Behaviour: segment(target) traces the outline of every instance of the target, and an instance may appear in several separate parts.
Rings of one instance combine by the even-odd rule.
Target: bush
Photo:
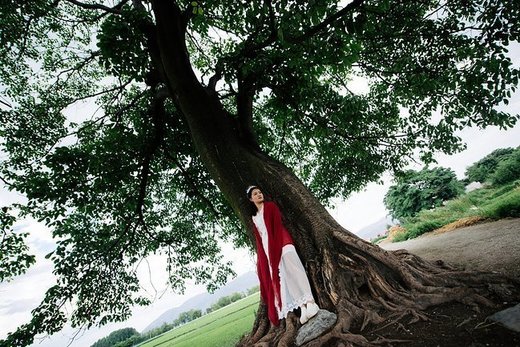
[[[407,233],[406,229],[399,225],[394,225],[388,229],[388,231],[387,235],[389,240],[393,242],[399,242],[397,241],[398,239],[401,241],[406,239],[406,236],[404,239],[402,235],[406,235]]]
[[[511,183],[502,186],[497,188],[493,193],[487,196],[487,200],[490,200],[495,199],[501,196],[514,190],[515,188],[520,186],[520,180],[518,180]]]
[[[387,238],[387,235],[380,235],[382,236],[378,236],[375,238],[370,240],[371,243],[373,244],[377,244],[381,241]]]
[[[501,196],[482,208],[484,216],[495,219],[503,218],[508,217],[520,217],[520,189],[516,189]]]
[[[233,294],[219,298],[217,302],[211,305],[211,307],[206,310],[206,313],[208,313],[216,310],[226,306],[232,303],[245,297],[245,294],[236,292]]]
[[[407,218],[405,225],[398,230],[390,230],[389,239],[393,242],[397,242],[411,239],[423,234],[443,227],[451,223],[458,221],[457,225],[452,225],[449,230],[459,227],[473,224],[478,221],[485,219],[498,219],[508,217],[520,217],[520,179],[514,182],[500,187],[489,187],[473,191],[455,200],[449,201],[446,205],[434,210],[423,210],[413,217]]]
[[[464,197],[460,197],[462,198],[458,199],[447,202],[444,208],[445,210],[449,211],[449,215],[454,213],[458,214],[462,214],[468,211],[474,204],[469,200]]]
[[[474,181],[483,183],[491,179],[492,175],[494,174],[500,162],[507,159],[516,150],[513,148],[502,148],[494,151],[486,156],[480,160],[476,162],[467,168],[465,174],[467,178],[467,181],[472,182]]]
[[[408,230],[407,237],[408,239],[417,237],[427,232],[429,232],[439,228],[449,223],[450,222],[435,220],[425,220],[427,221],[420,222],[411,226],[406,230]]]
[[[247,294],[248,296],[258,292],[260,291],[260,286],[258,285],[253,287],[247,290]]]
[[[392,240],[392,242],[399,242],[404,241],[410,238],[407,232],[403,232],[405,233],[399,233],[394,236]]]
[[[121,346],[126,346],[126,340],[127,340],[133,337],[139,337],[139,334],[135,328],[124,328],[115,331],[111,333],[106,337],[100,339],[94,343],[91,347],[105,347],[114,346],[121,343]]]
[[[516,150],[506,159],[498,163],[497,167],[490,180],[493,185],[501,185],[509,183],[516,180],[520,178],[520,150]]]
[[[473,205],[481,205],[490,198],[491,195],[496,194],[496,189],[485,187],[486,188],[481,188],[470,192],[464,195],[463,198],[470,202]]]

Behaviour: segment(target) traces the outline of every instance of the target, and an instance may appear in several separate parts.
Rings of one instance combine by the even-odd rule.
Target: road
[[[428,260],[442,260],[450,264],[470,270],[495,271],[502,272],[515,277],[520,277],[520,218],[509,218],[491,222],[478,224],[435,235],[428,233],[414,239],[396,243],[383,243],[378,245],[387,250],[405,249]]]

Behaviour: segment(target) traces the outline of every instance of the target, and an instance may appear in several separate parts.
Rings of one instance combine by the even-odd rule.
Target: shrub
[[[495,194],[496,190],[495,190],[491,188],[482,188],[470,192],[465,195],[464,194],[464,198],[468,200],[472,205],[481,205],[481,204],[489,199],[491,195]]]
[[[388,231],[388,239],[393,242],[396,242],[401,241],[406,239],[407,238],[402,236],[407,234],[406,229],[399,225],[393,225]]]
[[[465,174],[469,182],[479,182],[483,183],[489,180],[494,173],[497,168],[499,163],[504,160],[508,158],[515,150],[514,148],[502,148],[494,151],[486,156],[480,160],[476,162],[467,168]]]
[[[508,217],[520,217],[520,189],[516,189],[496,199],[489,204],[483,207],[483,213],[485,217],[496,219]]]
[[[408,238],[408,233],[405,232],[403,233],[396,234],[392,240],[392,242],[399,242],[407,240],[409,237]]]
[[[484,188],[471,192],[456,200],[452,200],[445,205],[434,210],[423,210],[413,217],[407,218],[404,227],[394,227],[395,230],[390,229],[389,240],[396,242],[414,238],[428,232],[447,226],[445,230],[452,230],[459,227],[470,225],[485,219],[498,219],[508,217],[520,217],[520,180],[519,180],[504,186]]]
[[[451,213],[456,213],[460,214],[464,213],[470,209],[474,204],[468,199],[467,200],[464,196],[462,198],[450,201],[447,203],[444,209],[448,210]]]
[[[370,240],[370,242],[374,244],[378,244],[381,241],[387,238],[387,235],[380,235],[375,238]]]
[[[260,291],[260,289],[259,285],[252,287],[247,290],[247,294],[248,296]]]
[[[495,199],[505,194],[510,192],[515,189],[515,188],[520,186],[520,180],[518,180],[502,186],[498,188],[491,194],[487,197],[487,200],[490,200]]]
[[[492,185],[502,185],[516,180],[520,178],[520,150],[516,150],[506,159],[498,163],[496,170],[490,178]]]
[[[450,222],[435,220],[426,220],[421,222],[420,222],[409,227],[408,229],[407,238],[414,238],[423,234],[427,232],[429,232],[439,228],[449,223]]]

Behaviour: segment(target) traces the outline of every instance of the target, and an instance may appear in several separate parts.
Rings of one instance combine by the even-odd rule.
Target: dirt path
[[[442,260],[453,265],[470,270],[498,271],[520,278],[520,218],[513,218],[479,224],[436,235],[428,233],[414,239],[396,243],[385,243],[379,244],[383,249],[390,250],[405,249],[428,260]]]

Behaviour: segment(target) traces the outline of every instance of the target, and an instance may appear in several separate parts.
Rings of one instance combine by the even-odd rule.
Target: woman
[[[279,320],[287,317],[287,313],[300,307],[301,311],[300,321],[303,325],[318,312],[319,308],[316,304],[303,266],[295,250],[291,236],[283,225],[280,212],[275,202],[265,201],[261,189],[256,186],[251,186],[246,189],[248,199],[254,204],[252,216],[257,250],[257,269],[260,282],[260,288],[262,300],[267,305],[269,320],[275,325],[279,325]]]

